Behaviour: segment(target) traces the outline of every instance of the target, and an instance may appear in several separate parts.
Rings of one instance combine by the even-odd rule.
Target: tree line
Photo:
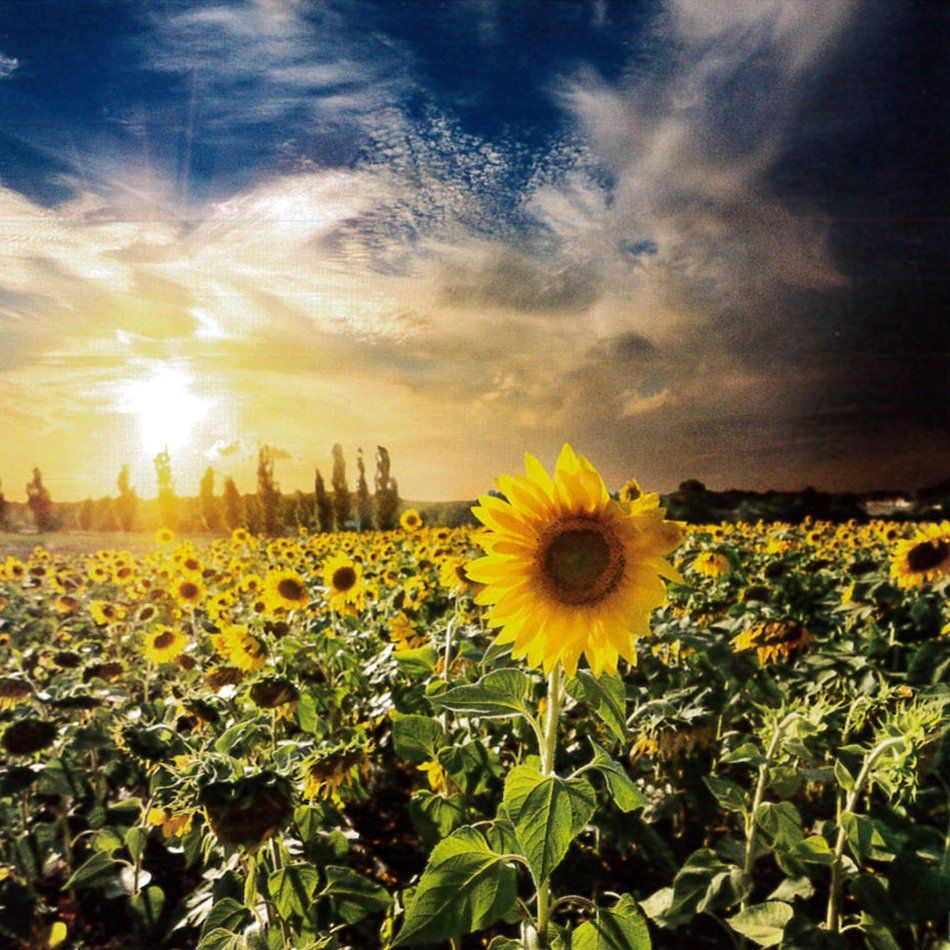
[[[397,526],[399,503],[398,485],[392,474],[390,454],[385,447],[377,445],[373,491],[368,482],[363,451],[359,448],[356,455],[356,488],[350,490],[343,448],[339,443],[332,447],[332,468],[329,486],[319,468],[315,469],[313,492],[282,493],[275,475],[276,452],[270,445],[259,446],[256,493],[242,495],[232,477],[224,477],[220,495],[215,492],[217,473],[209,466],[200,481],[198,497],[180,497],[175,491],[171,456],[166,449],[154,458],[158,489],[156,501],[141,500],[131,483],[128,466],[123,466],[117,478],[118,495],[69,505],[54,505],[39,468],[34,467],[32,480],[26,485],[27,505],[37,531],[44,532],[59,528],[77,528],[84,531],[138,531],[149,525],[181,531],[218,533],[244,527],[252,533],[275,536],[299,529],[325,532],[349,530],[391,530]],[[0,528],[6,524],[9,508],[0,486]]]

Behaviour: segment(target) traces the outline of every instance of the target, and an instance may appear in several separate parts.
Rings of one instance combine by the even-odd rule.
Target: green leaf
[[[393,946],[424,943],[437,943],[487,927],[509,913],[515,907],[517,873],[491,848],[483,835],[473,827],[463,827],[438,844],[433,851],[408,908],[403,926]]]
[[[127,829],[125,836],[125,844],[133,860],[139,861],[144,853],[148,838],[148,834],[147,830],[137,824]]]
[[[791,901],[797,897],[807,899],[813,896],[815,892],[814,886],[808,877],[785,878],[768,896],[768,900]]]
[[[752,906],[726,920],[736,932],[762,947],[776,946],[781,942],[784,929],[793,916],[792,908],[786,903],[778,901],[768,901],[764,903]]]
[[[751,742],[747,742],[732,750],[725,754],[721,760],[724,763],[737,764],[748,764],[756,767],[762,764],[765,760],[758,746]]]
[[[441,723],[429,717],[394,713],[393,735],[394,747],[396,754],[417,763],[429,761],[435,757],[436,749],[444,743],[444,732]]]
[[[599,679],[588,670],[579,670],[576,676],[569,679],[566,684],[567,693],[577,701],[588,704],[619,741],[624,741],[627,736],[626,713],[626,694],[623,680],[618,676],[603,675]]]
[[[414,793],[408,804],[410,815],[424,842],[430,847],[459,827],[463,825],[465,820],[465,803],[462,796],[456,795],[443,796],[426,789]]]
[[[234,898],[226,897],[215,902],[203,925],[202,933],[207,934],[214,930],[221,929],[234,933],[242,932],[251,919],[251,914],[247,907]]]
[[[160,887],[153,885],[147,887],[130,897],[130,906],[133,912],[145,929],[150,930],[154,929],[160,918],[164,904],[165,896],[163,891]]]
[[[755,818],[756,824],[770,839],[774,848],[788,851],[795,848],[804,838],[801,815],[793,804],[788,802],[771,803],[767,802],[760,805],[756,811]]]
[[[458,714],[476,716],[482,718],[503,718],[520,715],[531,716],[532,680],[519,668],[503,668],[487,674],[474,684],[455,687],[432,699],[433,705],[446,709]]]
[[[513,769],[506,779],[503,799],[505,808],[515,830],[523,855],[527,859],[536,883],[543,883],[564,858],[571,843],[591,817],[596,806],[596,798],[592,786],[583,777],[565,780],[553,775],[545,776],[534,766],[522,765]]]
[[[807,863],[826,865],[833,863],[833,855],[830,847],[825,838],[820,835],[811,835],[799,842],[789,853],[797,860]]]
[[[437,650],[430,645],[398,652],[393,655],[397,666],[401,672],[413,677],[423,677],[434,673],[439,656]]]
[[[355,924],[369,914],[387,910],[392,903],[392,899],[385,889],[347,867],[329,865],[326,869],[327,884],[322,893],[329,898],[335,915],[347,924]]]
[[[105,852],[99,851],[93,855],[77,869],[63,887],[67,890],[104,886],[115,880],[122,865],[113,859]]]
[[[108,827],[104,827],[94,833],[91,839],[91,846],[98,851],[106,852],[110,854],[122,848],[124,844],[122,839],[115,829]]]
[[[846,791],[850,791],[854,788],[855,780],[848,769],[840,759],[836,759],[834,766],[834,776],[839,785]]]
[[[219,928],[208,932],[201,940],[198,945],[198,950],[247,950],[248,945],[243,936]]]
[[[296,913],[302,917],[306,916],[312,902],[312,896],[320,882],[318,870],[303,862],[293,864],[271,873],[268,878],[268,889],[280,913],[286,920]]]
[[[739,812],[745,807],[747,798],[745,791],[736,783],[728,779],[715,776],[706,776],[703,780],[718,803],[724,810],[732,812]]]
[[[629,895],[623,895],[611,909],[598,908],[596,920],[587,921],[573,932],[570,945],[571,950],[650,950],[652,945],[647,924],[634,899]]]
[[[648,801],[620,763],[615,760],[603,749],[590,739],[594,752],[594,758],[590,764],[603,775],[609,791],[614,802],[621,811],[627,813],[646,806]]]
[[[846,811],[841,814],[840,823],[845,832],[847,841],[855,857],[859,862],[863,862],[877,850],[886,846],[885,841],[870,818]]]

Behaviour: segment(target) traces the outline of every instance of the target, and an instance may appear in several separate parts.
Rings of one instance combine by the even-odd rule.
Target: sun
[[[157,453],[167,448],[170,452],[190,444],[195,428],[206,418],[211,407],[211,400],[195,395],[191,389],[193,378],[184,368],[171,366],[162,366],[149,371],[148,375],[128,382],[121,388],[120,411],[134,415],[141,448],[147,454]]]

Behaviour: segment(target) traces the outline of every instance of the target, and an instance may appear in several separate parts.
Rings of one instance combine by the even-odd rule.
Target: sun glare
[[[166,447],[171,452],[189,445],[196,427],[206,416],[210,408],[210,400],[195,395],[190,389],[192,378],[187,371],[176,367],[161,367],[144,378],[131,381],[123,388],[121,409],[135,417],[142,449],[148,454],[160,452]]]

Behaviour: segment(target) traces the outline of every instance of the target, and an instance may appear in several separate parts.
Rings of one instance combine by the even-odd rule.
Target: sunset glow
[[[165,449],[172,453],[186,448],[194,451],[193,438],[196,429],[207,417],[212,405],[209,399],[196,396],[191,390],[192,379],[185,370],[175,367],[160,367],[143,378],[134,380],[121,387],[121,396],[117,407],[120,411],[134,416],[142,452],[150,457]]]

